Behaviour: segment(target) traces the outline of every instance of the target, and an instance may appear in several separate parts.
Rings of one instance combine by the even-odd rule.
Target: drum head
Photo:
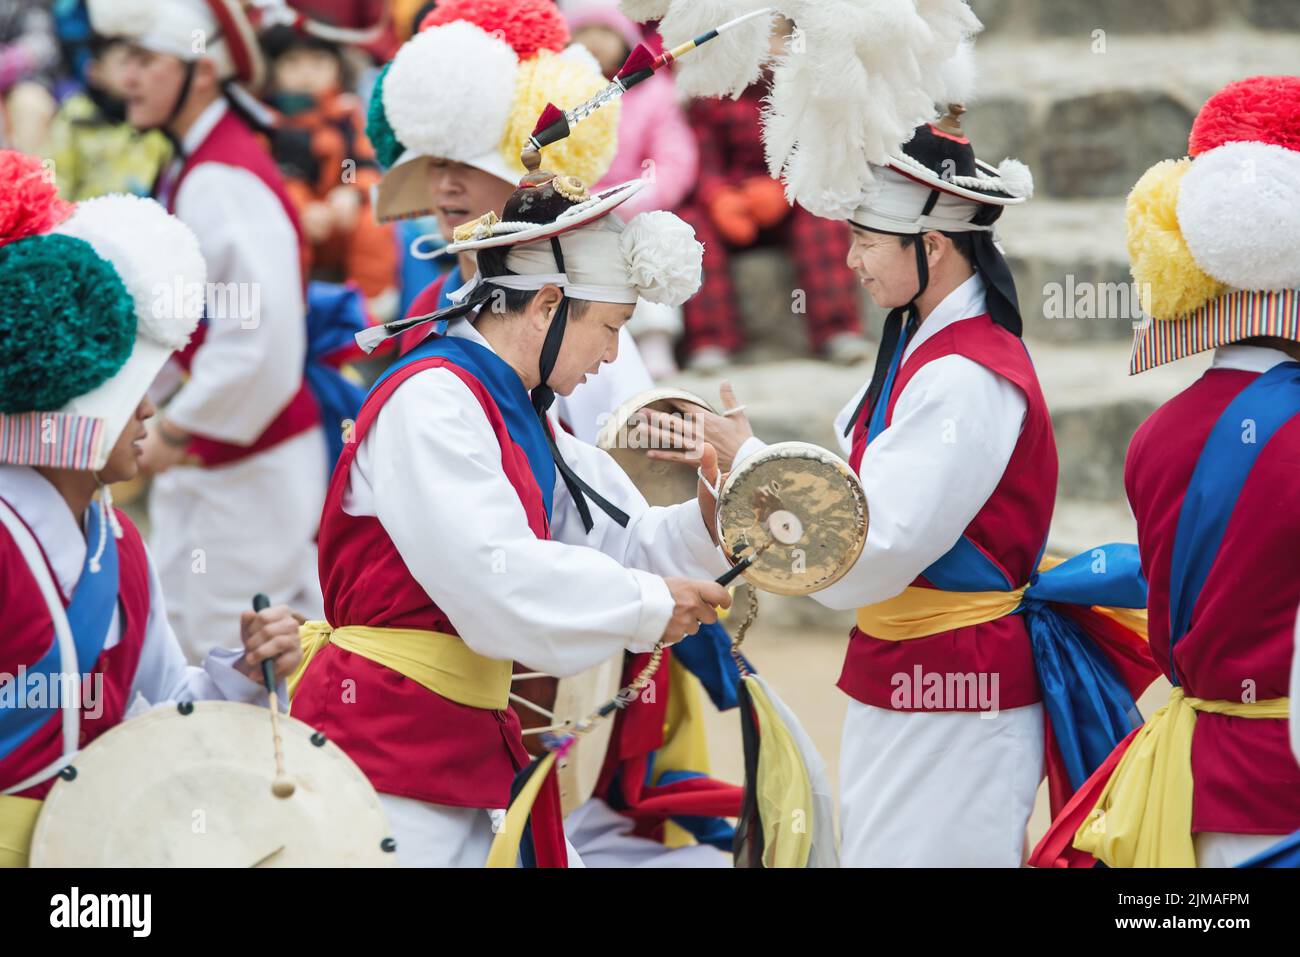
[[[824,449],[800,441],[774,444],[744,460],[731,474],[721,490],[718,514],[718,529],[723,548],[730,559],[738,562],[765,545],[769,545],[743,575],[761,590],[783,595],[807,595],[828,587],[845,575],[860,555],[867,536],[867,503],[859,481],[845,462]]]
[[[707,401],[691,393],[679,389],[661,388],[641,393],[619,406],[611,415],[597,437],[597,446],[608,452],[626,473],[651,506],[665,506],[677,504],[695,498],[697,490],[696,466],[677,463],[651,460],[646,455],[650,439],[637,435],[633,417],[642,410],[651,410],[680,415],[669,400],[684,401],[704,411],[715,411]]]
[[[615,720],[612,716],[598,722],[584,734],[557,764],[557,774],[563,812],[566,816],[593,795],[608,749]],[[554,712],[556,723],[566,723],[571,727],[618,694],[623,668],[624,655],[620,654],[572,678],[558,679]]]
[[[396,866],[396,853],[375,791],[358,767],[335,745],[319,736],[314,744],[312,727],[284,715],[280,719],[285,771],[297,788],[292,796],[278,799],[272,793],[275,765],[269,710],[235,702],[201,701],[191,706],[160,708],[113,728],[82,751],[46,797],[33,837],[29,863],[34,867],[159,866],[205,867]]]

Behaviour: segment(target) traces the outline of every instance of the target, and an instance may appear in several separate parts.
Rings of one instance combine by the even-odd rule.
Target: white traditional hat
[[[0,241],[0,462],[98,471],[167,358],[187,343],[203,311],[206,269],[195,234],[153,200],[119,194],[85,201],[54,232],[9,231]]]
[[[433,212],[428,183],[428,163],[435,158],[464,163],[513,184],[526,172],[518,156],[547,102],[582,102],[606,85],[595,59],[582,46],[570,45],[568,27],[552,0],[443,0],[382,72],[374,88],[367,130],[382,166],[390,168],[377,188],[374,207],[380,222],[417,217]],[[594,114],[573,136],[547,151],[547,164],[556,172],[594,183],[606,173],[617,148],[618,106]]]

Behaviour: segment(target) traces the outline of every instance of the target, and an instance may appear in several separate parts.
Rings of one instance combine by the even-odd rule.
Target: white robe
[[[218,699],[261,705],[267,700],[264,688],[234,669],[243,651],[217,649],[208,654],[201,667],[189,665],[170,626],[160,585],[151,560],[149,566],[149,611],[142,648],[128,699],[132,708],[127,717],[137,714],[143,705],[159,706],[173,702]],[[29,528],[48,560],[58,587],[66,597],[76,588],[86,562],[87,544],[83,523],[78,522],[57,490],[33,468],[0,464],[0,494]],[[118,607],[109,625],[104,651],[112,649],[121,642],[121,613]],[[238,617],[228,621],[229,645],[240,646]],[[81,672],[87,672],[93,663],[78,662]],[[1,788],[14,782],[0,782]]]
[[[323,430],[317,428],[233,464],[215,468],[178,466],[154,480],[150,501],[151,544],[171,607],[172,623],[191,662],[201,661],[210,649],[229,645],[225,624],[260,592],[316,618],[322,612],[314,540],[323,503],[329,464]],[[210,315],[204,342],[195,355],[190,377],[166,406],[165,415],[180,428],[237,445],[252,444],[296,394],[302,381],[306,352],[305,308],[297,234],[276,195],[249,170],[217,163],[200,164],[182,183],[175,204],[176,216],[196,232],[208,269]],[[189,154],[205,141],[229,107],[220,99],[203,112],[183,140]],[[160,379],[175,378],[173,366]]]
[[[557,430],[556,442],[569,465],[593,487],[632,518],[624,529],[593,506],[594,529],[588,534],[557,470],[549,541],[538,539],[528,526],[523,506],[501,469],[499,445],[482,406],[458,376],[445,368],[418,372],[394,391],[358,448],[342,503],[348,515],[378,517],[413,577],[448,616],[469,648],[486,657],[516,660],[529,668],[558,676],[575,675],[624,650],[649,652],[671,617],[673,601],[661,574],[713,579],[727,570],[729,563],[713,543],[695,501],[666,508],[651,508],[614,461],[605,453]],[[403,864],[425,866],[481,865],[491,838],[491,809],[458,809],[384,796]],[[448,333],[488,345],[470,323],[457,323]]]
[[[842,866],[1018,866],[1023,858],[1025,831],[1042,771],[1043,721],[1041,704],[1000,711],[995,718],[972,712],[899,712],[851,702],[846,717],[840,763]],[[812,597],[831,609],[853,609],[895,597],[957,542],[996,488],[1015,450],[1028,404],[1018,387],[962,355],[950,355],[925,364],[901,392],[889,427],[866,449],[859,471],[871,516],[866,544],[857,562],[841,580]],[[985,313],[984,280],[976,275],[946,297],[919,328],[905,351],[905,360],[944,327]],[[846,456],[851,449],[843,431],[866,389],[865,384],[836,417],[835,428]],[[738,462],[765,446],[753,438],[738,452]]]

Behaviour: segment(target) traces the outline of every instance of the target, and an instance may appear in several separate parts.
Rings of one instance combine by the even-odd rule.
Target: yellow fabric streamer
[[[1290,700],[1285,697],[1250,703],[1199,699],[1186,696],[1182,688],[1174,687],[1169,702],[1148,719],[1118,763],[1095,806],[1075,834],[1073,846],[1092,855],[1111,867],[1196,867],[1196,859],[1191,828],[1193,783],[1191,753],[1197,711],[1252,719],[1287,718]]]
[[[664,724],[664,743],[654,754],[654,771],[656,783],[666,771],[692,771],[707,775],[710,769],[706,728],[703,719],[700,682],[674,657],[669,658],[669,695]],[[663,844],[671,848],[690,846],[698,843],[688,830],[668,819],[665,823]]]
[[[541,787],[551,772],[556,759],[556,752],[548,752],[513,801],[507,811],[504,823],[494,838],[484,867],[491,868],[512,868],[516,866],[525,826]]]
[[[9,795],[0,795],[0,868],[27,868],[31,841],[43,803],[39,800]]]
[[[748,676],[743,678],[758,717],[760,745],[755,790],[764,839],[763,864],[769,868],[804,868],[808,865],[812,844],[813,822],[813,804],[811,782],[795,742],[758,681]]]
[[[460,637],[432,631],[351,626],[332,628],[326,621],[310,621],[300,627],[304,658],[287,683],[292,698],[304,673],[318,652],[330,643],[402,674],[436,694],[463,705],[483,709],[504,710],[508,707],[512,667],[510,660],[489,659],[473,652]]]

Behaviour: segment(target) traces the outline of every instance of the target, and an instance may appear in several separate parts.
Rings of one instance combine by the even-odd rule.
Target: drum
[[[749,457],[733,469],[720,491],[717,525],[722,549],[734,563],[758,555],[742,575],[758,589],[782,595],[804,596],[828,587],[846,574],[861,553],[865,543],[868,524],[867,502],[858,478],[843,460],[822,448],[801,441],[774,444]]]
[[[361,771],[341,749],[301,721],[280,716],[285,770],[296,786],[291,797],[275,798],[270,787],[276,773],[268,709],[233,702],[202,701],[154,710],[113,728],[76,755],[46,797],[31,841],[30,864],[34,867],[162,866],[211,867],[396,866],[395,846],[375,791]]]
[[[558,679],[542,673],[518,670],[512,677],[511,699],[522,726],[525,744],[533,755],[545,754],[539,737],[544,733],[568,731],[619,692],[624,656],[619,654],[576,676]],[[557,760],[557,776],[561,798],[562,813],[566,816],[592,796],[605,759],[614,724],[613,719],[598,722],[587,732],[581,735],[563,758]]]
[[[619,406],[606,421],[597,438],[597,445],[612,456],[652,506],[667,506],[694,499],[697,493],[697,467],[678,463],[652,460],[645,454],[649,446],[647,438],[637,434],[635,417],[640,411],[653,410],[681,416],[672,400],[688,403],[704,411],[715,411],[707,401],[687,391],[669,388],[660,388],[641,393]]]

